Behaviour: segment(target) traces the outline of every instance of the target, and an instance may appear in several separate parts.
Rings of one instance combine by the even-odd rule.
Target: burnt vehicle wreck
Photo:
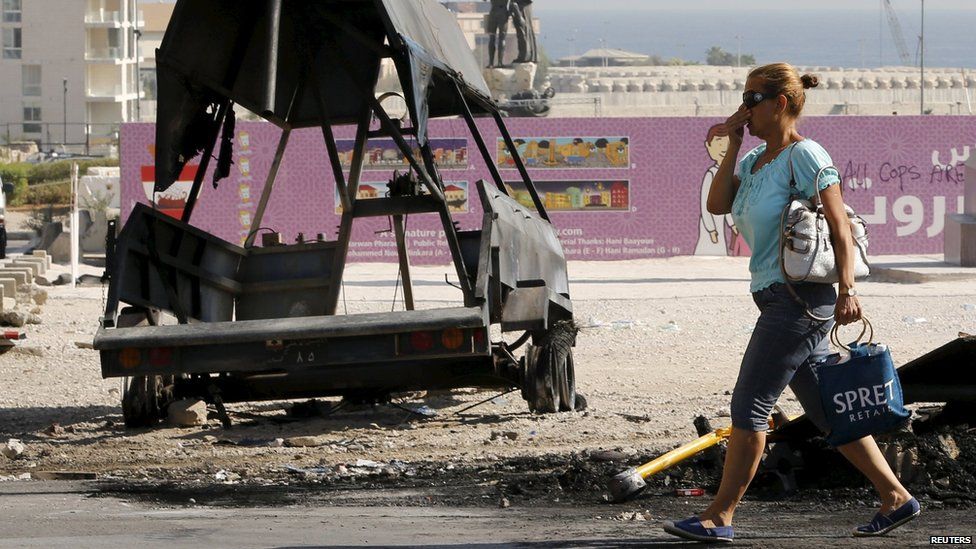
[[[223,413],[223,403],[332,396],[376,402],[402,391],[472,387],[520,390],[532,411],[550,413],[586,406],[576,394],[572,351],[576,336],[565,257],[554,227],[521,159],[515,156],[519,175],[536,208],[527,208],[510,197],[474,118],[492,118],[511,151],[517,150],[453,16],[434,0],[276,0],[195,2],[179,0],[157,56],[159,88],[155,191],[167,190],[190,160],[200,155],[200,164],[181,221],[148,206],[137,204],[119,234],[106,309],[93,344],[100,353],[103,377],[127,377],[122,403],[127,426],[155,425],[172,399],[204,398]],[[270,237],[259,247],[256,240],[291,131],[320,127],[331,170],[322,177],[336,186],[343,211],[337,237],[284,245]],[[280,139],[247,239],[241,247],[191,225],[210,157],[216,156],[215,180],[229,171],[235,104],[282,128]],[[357,219],[389,216],[396,238],[406,311],[337,315],[337,307],[352,229]],[[480,230],[459,230],[453,222],[426,130],[429,118],[462,117],[493,178],[476,184],[484,214]],[[437,215],[444,231],[464,303],[448,308],[415,310],[403,218],[409,215]],[[393,178],[387,198],[356,198],[368,139],[392,138],[411,167],[410,174]],[[411,123],[405,127],[387,113],[376,88],[382,60],[395,64]],[[351,169],[344,173],[332,129],[343,124],[356,126]],[[492,325],[515,340],[492,342]],[[420,146],[417,156],[407,139]],[[177,322],[160,322],[164,314]]]

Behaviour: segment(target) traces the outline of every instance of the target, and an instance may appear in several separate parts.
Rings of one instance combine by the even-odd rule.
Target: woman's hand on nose
[[[741,105],[738,111],[730,116],[726,121],[725,125],[730,137],[731,141],[740,146],[744,135],[744,127],[751,117],[751,110],[745,107],[745,105]]]

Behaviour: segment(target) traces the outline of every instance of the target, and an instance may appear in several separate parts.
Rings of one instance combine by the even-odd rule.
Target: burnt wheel
[[[158,375],[154,376],[135,376],[130,379],[122,398],[122,407],[125,426],[131,428],[154,427],[166,414],[166,408],[172,400],[173,379],[170,375],[166,378]]]
[[[559,375],[551,348],[531,345],[526,350],[526,362],[527,366],[526,379],[526,384],[529,388],[528,392],[530,396],[528,403],[531,410],[537,413],[554,413],[558,411],[560,406],[558,383]]]
[[[540,337],[536,336],[538,345],[527,345],[524,359],[525,365],[522,390],[531,410],[537,413],[554,413],[560,411],[570,411],[585,408],[585,401],[575,393],[575,370],[572,355],[572,350],[577,330],[571,321],[557,323]]]
[[[575,411],[577,405],[576,401],[577,397],[575,383],[575,372],[571,348],[564,354],[557,367],[558,379],[558,388],[560,400],[559,411]]]

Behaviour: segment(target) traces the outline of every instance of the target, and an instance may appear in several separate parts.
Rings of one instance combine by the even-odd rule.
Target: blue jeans
[[[834,324],[833,320],[822,322],[813,320],[805,315],[803,306],[794,299],[785,284],[776,283],[753,294],[753,298],[761,313],[743,358],[731,402],[732,423],[734,427],[750,431],[767,431],[770,413],[786,386],[790,386],[808,416],[821,431],[826,432],[828,428],[820,397],[817,376],[812,365],[829,354],[829,339],[827,335]],[[792,285],[798,294],[817,317],[831,316],[837,297],[832,284],[802,283]]]

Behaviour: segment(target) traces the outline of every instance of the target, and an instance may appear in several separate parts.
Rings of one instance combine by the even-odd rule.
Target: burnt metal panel
[[[479,180],[478,188],[482,203],[487,211],[494,215],[491,225],[491,246],[497,254],[497,265],[491,274],[510,290],[523,286],[538,285],[540,281],[553,292],[569,298],[569,286],[565,256],[553,225],[503,193],[490,183]],[[569,307],[566,312],[571,313],[571,306],[568,301],[557,303],[561,307]]]
[[[242,288],[236,280],[236,273],[245,254],[242,249],[142,204],[137,204],[118,239],[117,254],[117,270],[110,283],[110,299],[149,308],[156,308],[172,312],[182,311],[189,318],[205,321],[224,321],[232,319],[234,295]]]
[[[97,350],[105,350],[167,346],[178,347],[217,344],[240,344],[254,342],[264,342],[270,338],[292,340],[399,333],[404,330],[439,330],[449,328],[476,328],[485,326],[484,315],[480,307],[458,307],[415,311],[401,311],[340,316],[326,316],[204,323],[185,325],[151,326],[132,328],[100,329],[95,336],[94,345]]]
[[[317,316],[326,315],[330,288],[334,282],[332,272],[337,244],[333,242],[313,242],[301,244],[248,249],[248,255],[242,262],[238,276],[243,289],[237,297],[235,319],[239,320]]]

